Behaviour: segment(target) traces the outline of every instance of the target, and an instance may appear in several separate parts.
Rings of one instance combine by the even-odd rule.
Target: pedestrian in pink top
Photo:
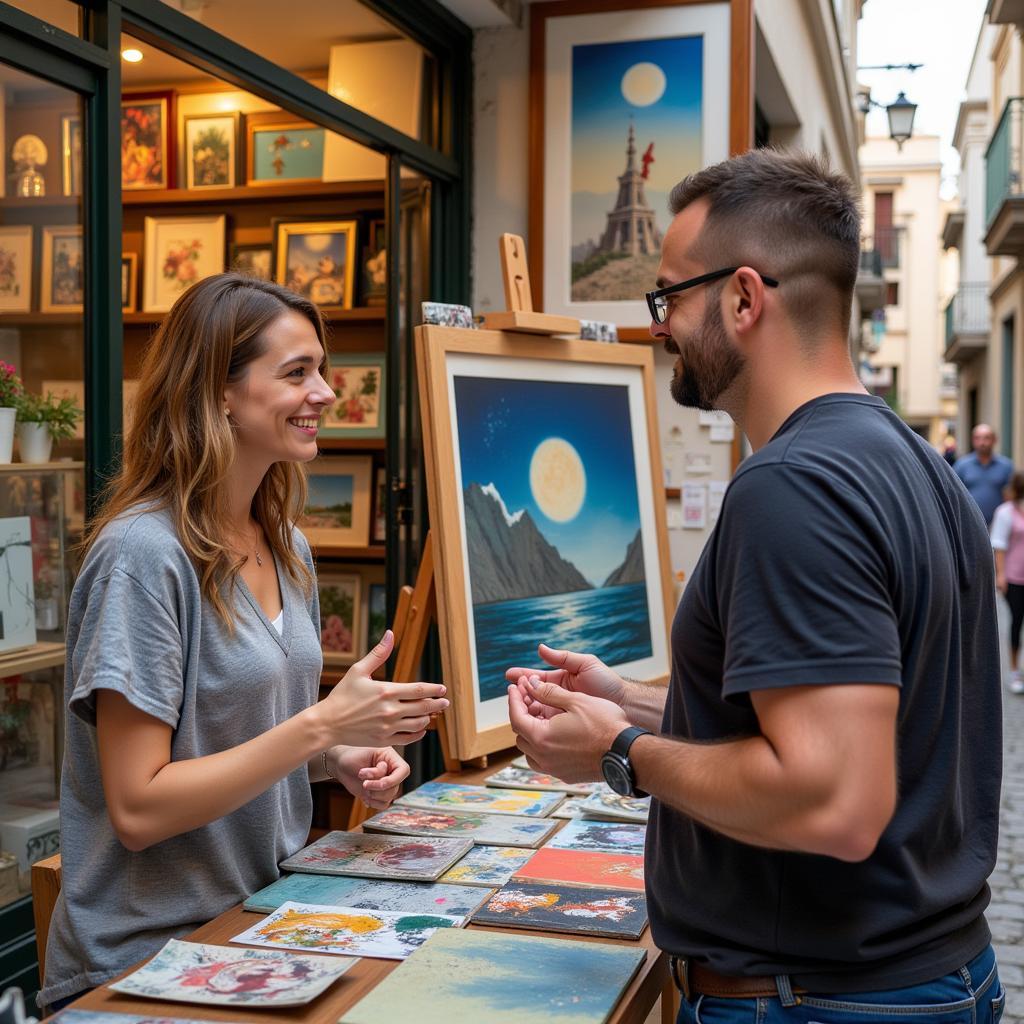
[[[1016,694],[1024,694],[1024,674],[1019,665],[1019,653],[1022,628],[1024,624],[1024,473],[1018,471],[1011,478],[1007,489],[1010,499],[996,509],[991,526],[991,541],[994,552],[998,588],[1005,596],[1011,611],[1010,642],[1011,691]]]

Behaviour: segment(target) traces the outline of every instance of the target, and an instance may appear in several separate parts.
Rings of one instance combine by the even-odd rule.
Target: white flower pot
[[[53,441],[46,424],[41,422],[22,422],[17,424],[17,432],[19,444],[21,462],[35,464],[50,462]]]
[[[9,464],[12,460],[13,441],[15,429],[16,411],[13,407],[0,407],[0,464]]]

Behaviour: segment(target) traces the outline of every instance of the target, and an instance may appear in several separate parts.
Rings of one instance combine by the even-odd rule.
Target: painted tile
[[[471,886],[487,886],[493,888],[504,884],[509,881],[515,871],[529,861],[534,852],[517,848],[478,846],[468,853],[441,877],[440,882]]]
[[[623,820],[647,823],[650,806],[650,798],[632,798],[621,796],[610,791],[593,793],[580,805],[581,817],[590,819],[607,820]]]
[[[585,850],[597,852],[616,853],[643,856],[647,829],[646,825],[624,822],[611,822],[592,820],[574,820],[569,822],[545,845],[551,848]]]
[[[116,1012],[67,1009],[50,1019],[55,1022],[59,1020],[63,1024],[206,1024],[193,1019]],[[232,1024],[245,1024],[239,1021]]]
[[[648,921],[646,902],[644,895],[582,888],[578,886],[511,882],[493,895],[472,917],[472,923],[477,924],[632,939],[639,939]]]
[[[410,882],[395,882],[336,876],[297,873],[285,876],[249,897],[244,904],[244,910],[265,913],[275,911],[285,902],[404,912],[408,914],[442,914],[468,917],[486,898],[486,894],[458,885]]]
[[[484,780],[486,785],[490,787],[545,791],[556,791],[577,795],[585,795],[596,791],[605,784],[601,782],[591,782],[571,783],[565,782],[552,775],[513,765],[501,769]]]
[[[542,817],[547,816],[564,798],[565,794],[508,789],[495,789],[482,786],[463,785],[448,783],[428,782],[410,793],[398,798],[396,805],[453,811],[464,811]]]
[[[471,840],[428,837],[407,838],[334,831],[280,863],[281,869],[291,871],[413,881],[434,881],[474,845]]]
[[[267,950],[243,949],[173,940],[169,940],[156,957],[128,976],[109,985],[111,989],[124,994],[154,999],[216,1005],[239,1005],[259,1007],[279,1007],[304,1005],[319,995],[351,967],[354,961],[324,956],[301,956]]]
[[[381,1024],[385,1022],[414,1021],[418,1024],[452,1024],[456,1022],[479,1022],[483,1024],[604,1024],[647,955],[646,950],[632,946],[508,934],[475,929],[437,931],[426,943],[343,1016],[338,1024]]]
[[[559,882],[571,885],[590,886],[613,889],[644,890],[643,857],[638,856],[546,848],[539,850],[522,868],[517,869],[513,876],[514,881],[530,881]]]
[[[415,835],[424,835],[468,838],[478,845],[512,846],[536,848],[552,835],[558,823],[550,819],[508,815],[456,813],[403,806],[390,808],[363,822],[363,831]]]
[[[232,938],[231,942],[281,949],[387,959],[403,959],[421,945],[439,928],[457,928],[463,925],[465,918],[443,915],[406,914],[385,911],[310,905],[287,902],[262,921]]]

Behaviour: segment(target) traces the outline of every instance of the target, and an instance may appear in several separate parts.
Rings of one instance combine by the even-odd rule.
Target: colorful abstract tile
[[[548,819],[509,815],[459,813],[402,806],[391,808],[374,816],[363,823],[363,831],[415,835],[424,835],[469,838],[476,844],[538,848],[557,829],[557,822]]]
[[[282,862],[280,868],[290,871],[392,879],[407,881],[434,881],[473,846],[472,840],[428,837],[407,838],[334,831]]]
[[[512,880],[558,882],[573,885],[644,891],[644,857],[546,847],[540,850],[522,867],[516,870]]]
[[[574,820],[568,822],[546,845],[551,848],[583,850],[643,856],[645,847],[646,825],[632,823],[591,820]]]
[[[480,786],[433,782],[428,782],[413,791],[398,798],[395,804],[413,807],[539,817],[547,816],[564,798],[564,793],[546,793],[508,789],[497,789]]]
[[[645,896],[637,894],[581,888],[577,886],[512,882],[493,895],[472,917],[473,924],[479,924],[620,938],[639,939],[647,923],[648,917]]]
[[[476,929],[439,931],[341,1018],[340,1024],[381,1024],[385,1022],[414,1021],[418,1024],[451,1024],[464,1021],[485,1024],[604,1024],[646,957],[646,950],[632,946],[508,934]]]
[[[410,882],[395,882],[336,876],[298,873],[284,876],[251,896],[244,903],[244,910],[265,913],[273,912],[286,902],[402,912],[408,914],[441,914],[466,917],[471,914],[488,895],[483,892],[458,885]]]
[[[464,918],[444,915],[410,914],[354,908],[309,905],[287,902],[267,918],[231,939],[230,942],[282,949],[384,959],[404,959],[439,928],[459,928],[464,922]]]
[[[154,958],[126,977],[110,984],[110,988],[123,994],[161,1000],[216,1005],[241,1005],[257,1007],[279,1007],[304,1005],[320,994],[351,967],[354,961],[325,956],[304,956],[259,949],[238,949],[171,939]]]
[[[509,881],[516,870],[523,866],[533,855],[533,851],[516,848],[478,846],[473,849],[442,876],[440,882],[470,886],[498,887]]]

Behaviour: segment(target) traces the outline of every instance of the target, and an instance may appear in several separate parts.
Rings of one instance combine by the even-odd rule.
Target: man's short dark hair
[[[780,295],[797,329],[809,343],[822,332],[840,327],[844,336],[849,328],[853,292],[859,265],[861,219],[857,196],[850,178],[832,169],[825,158],[808,153],[758,149],[704,169],[683,179],[671,192],[668,205],[673,216],[694,202],[705,198],[709,202],[707,218],[700,235],[688,255],[712,270],[722,267],[746,265],[780,280]]]

